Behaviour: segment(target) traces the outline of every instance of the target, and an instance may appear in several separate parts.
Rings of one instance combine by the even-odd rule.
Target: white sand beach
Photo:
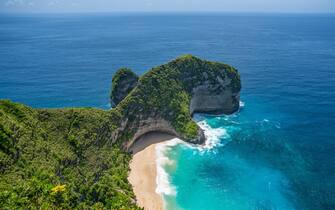
[[[156,158],[156,146],[174,138],[173,136],[167,134],[156,132],[143,135],[139,140],[138,139],[135,143],[131,148],[132,153],[133,151],[133,156],[132,160],[130,164],[131,171],[128,180],[132,184],[137,200],[137,204],[142,207],[146,210],[164,210],[164,205],[163,200],[161,196],[155,192],[157,186],[156,179],[157,173]]]

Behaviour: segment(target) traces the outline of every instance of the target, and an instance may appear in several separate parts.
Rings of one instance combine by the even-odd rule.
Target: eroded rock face
[[[131,139],[124,144],[124,148],[129,151],[131,147],[139,138],[145,134],[152,132],[160,132],[164,133],[169,134],[178,138],[183,139],[183,136],[179,136],[181,135],[173,128],[169,122],[163,119],[157,119],[151,118],[146,120],[140,121],[140,124],[139,124],[135,133]],[[189,143],[197,144],[201,144],[205,142],[205,136],[203,130],[199,129],[197,137],[193,139],[189,140]]]
[[[233,92],[233,90],[229,88],[224,88],[222,91],[218,92],[213,91],[213,88],[207,85],[201,85],[193,89],[192,98],[190,104],[190,111],[192,116],[195,113],[218,114],[231,114],[235,112],[239,109],[239,103],[240,97],[239,92]]]
[[[137,84],[138,80],[138,76],[128,68],[120,68],[114,75],[112,79],[111,103],[112,107],[114,107],[122,101],[130,92]]]
[[[131,147],[133,143],[143,135],[150,132],[154,132],[154,131],[166,133],[174,136],[179,137],[177,132],[175,130],[169,123],[169,122],[163,119],[158,119],[151,118],[141,121],[136,132],[133,137],[130,141],[128,141],[126,146],[127,150]]]

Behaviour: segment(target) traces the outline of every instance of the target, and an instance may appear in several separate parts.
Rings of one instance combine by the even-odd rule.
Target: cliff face
[[[239,75],[236,69],[228,65],[220,63],[202,60],[193,56],[187,55],[176,59],[164,65],[159,66],[152,69],[141,77],[137,85],[129,95],[112,111],[118,113],[123,116],[122,129],[115,133],[114,140],[121,139],[124,147],[128,149],[138,137],[148,132],[157,130],[169,133],[177,136],[188,142],[201,144],[205,141],[203,132],[192,119],[192,114],[197,112],[201,113],[218,114],[230,114],[238,110],[239,106],[239,94],[241,87]]]
[[[223,90],[219,92],[215,92],[215,90],[219,85],[213,88],[209,84],[205,84],[194,88],[192,92],[192,96],[190,104],[190,111],[192,115],[195,113],[219,114],[231,114],[239,109],[239,92],[234,92],[229,88],[223,88]],[[221,86],[224,87],[224,85]],[[229,85],[229,80],[228,83]]]
[[[120,68],[114,75],[112,79],[111,101],[112,106],[115,106],[126,97],[129,93],[137,84],[138,80],[138,76],[128,68]]]

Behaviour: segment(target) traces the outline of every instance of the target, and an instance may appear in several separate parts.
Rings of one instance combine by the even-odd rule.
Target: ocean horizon
[[[0,14],[0,99],[8,99],[37,108],[92,107],[110,110],[109,96],[112,76],[120,67],[128,67],[141,76],[153,67],[185,54],[191,54],[202,58],[226,63],[235,67],[241,75],[242,86],[241,97],[242,105],[239,111],[231,115],[196,115],[194,119],[205,131],[209,147],[201,149],[181,142],[164,147],[160,153],[174,164],[162,163],[161,167],[168,175],[169,193],[163,193],[166,209],[222,209],[237,210],[258,209],[267,210],[312,209],[329,210],[335,208],[335,68],[335,14],[235,13],[152,13],[148,14],[138,13],[104,14]]]

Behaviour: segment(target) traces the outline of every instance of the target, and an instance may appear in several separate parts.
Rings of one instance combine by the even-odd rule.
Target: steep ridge
[[[137,138],[145,133],[152,131],[162,131],[176,136],[188,142],[201,144],[205,141],[203,132],[192,119],[192,114],[196,112],[214,114],[230,114],[238,110],[239,106],[239,94],[241,87],[239,74],[236,69],[228,65],[216,62],[205,61],[190,55],[185,55],[164,65],[159,66],[152,69],[141,77],[137,85],[113,111],[118,113],[123,117],[121,129],[116,132],[114,136],[116,139],[120,138],[124,139],[123,145],[126,149],[130,147]]]

